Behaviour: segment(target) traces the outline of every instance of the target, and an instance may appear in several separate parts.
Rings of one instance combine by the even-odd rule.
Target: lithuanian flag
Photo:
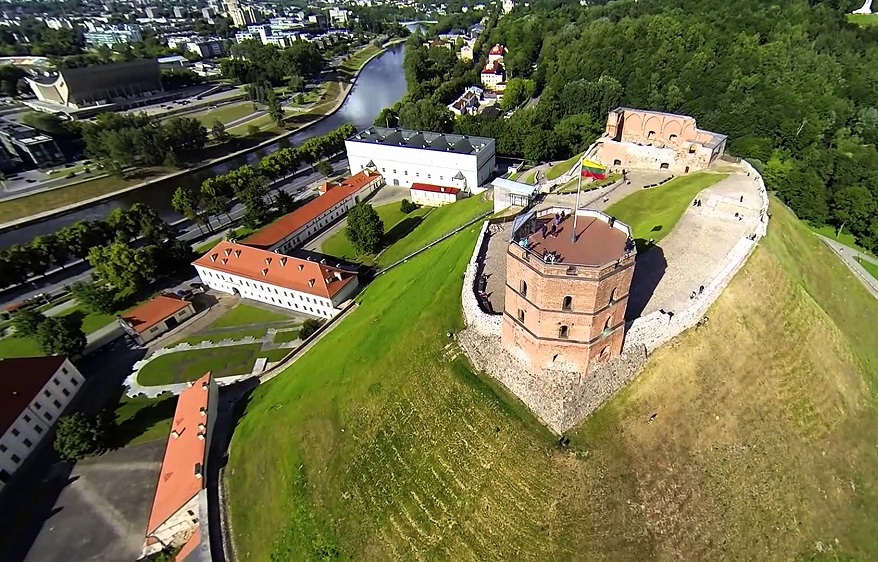
[[[599,180],[604,180],[606,177],[606,168],[602,165],[593,161],[583,159],[581,167],[581,176],[587,178],[593,178]]]

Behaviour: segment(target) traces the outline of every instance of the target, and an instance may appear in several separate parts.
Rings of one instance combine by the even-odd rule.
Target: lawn
[[[80,303],[72,308],[63,312],[61,316],[77,316],[82,322],[82,330],[87,335],[100,329],[116,321],[117,317],[113,314],[107,314],[88,312],[81,307]]]
[[[867,27],[874,26],[878,25],[878,14],[848,14],[847,17],[848,22],[857,25],[861,27]]]
[[[7,222],[89,199],[123,189],[169,172],[162,169],[144,169],[144,174],[135,179],[124,179],[114,176],[103,177],[76,184],[72,186],[59,188],[21,198],[0,202],[0,223]]]
[[[840,235],[837,235],[837,231],[835,227],[828,225],[817,227],[809,224],[811,231],[824,236],[832,240],[850,247],[867,254],[872,255],[872,252],[858,245],[855,238],[852,234],[845,230],[844,229]]]
[[[291,321],[291,317],[283,313],[247,304],[238,304],[223,315],[216,321],[209,326],[211,330],[222,328],[241,326],[260,325],[273,322]]]
[[[31,357],[44,355],[42,349],[35,339],[29,338],[8,336],[10,337],[0,338],[0,359],[15,357]]]
[[[536,184],[536,177],[537,169],[532,169],[522,174],[520,178],[516,180],[522,183],[531,184],[531,185]]]
[[[339,66],[339,70],[348,74],[352,74],[361,69],[369,58],[378,53],[379,53],[385,50],[370,44],[369,45],[350,56]]]
[[[860,265],[871,275],[876,279],[878,279],[878,265],[868,261],[864,260],[858,260]]]
[[[584,152],[552,166],[546,172],[546,177],[549,181],[555,179],[565,174],[584,156]]]
[[[440,207],[431,212],[411,233],[398,240],[381,254],[378,260],[378,266],[385,267],[399,260],[477,217],[491,211],[493,207],[492,200],[484,201],[481,195],[476,195],[453,204]]]
[[[190,115],[196,119],[209,129],[217,119],[224,124],[226,124],[254,113],[252,102],[242,102],[229,104],[204,112]]]
[[[190,343],[194,344],[206,341],[217,343],[225,339],[238,340],[248,337],[260,338],[266,335],[267,329],[263,328],[234,330],[212,331],[208,328],[200,331],[193,335],[182,338],[169,345],[172,346],[181,343]]]
[[[396,202],[373,207],[383,222],[386,243],[391,244],[415,228],[426,214],[434,208],[423,206],[406,215],[401,211],[399,202]],[[341,229],[321,244],[321,252],[330,255],[354,261],[366,262],[373,260],[373,256],[359,256],[347,237],[345,230]]]
[[[197,379],[209,371],[217,378],[250,373],[257,358],[269,354],[261,352],[261,343],[207,349],[183,351],[163,355],[151,361],[140,370],[137,381],[144,386],[155,386],[189,381]]]
[[[176,407],[176,397],[169,392],[154,398],[122,396],[115,408],[117,424],[117,429],[113,444],[118,447],[134,445],[167,438],[170,431],[170,422]]]
[[[273,338],[274,343],[284,343],[294,341],[299,338],[299,330],[290,330],[292,331],[277,332]]]
[[[658,187],[641,190],[610,206],[606,212],[629,225],[636,240],[646,241],[652,238],[657,243],[671,232],[676,224],[699,192],[725,178],[726,174],[702,172],[676,178]]]
[[[361,306],[278,378],[256,388],[234,433],[226,476],[232,523],[239,555],[249,560],[373,559],[486,560],[873,560],[878,558],[878,419],[874,408],[878,379],[878,332],[870,329],[878,304],[839,260],[774,199],[770,233],[710,312],[709,326],[688,332],[654,354],[639,379],[572,433],[570,449],[561,449],[521,406],[481,376],[474,375],[444,333],[462,328],[459,305],[462,274],[476,238],[474,227],[377,279],[364,293]]]

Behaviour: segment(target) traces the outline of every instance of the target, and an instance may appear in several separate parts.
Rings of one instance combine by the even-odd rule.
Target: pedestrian
[[[742,195],[740,198],[740,202],[743,203],[744,196]]]

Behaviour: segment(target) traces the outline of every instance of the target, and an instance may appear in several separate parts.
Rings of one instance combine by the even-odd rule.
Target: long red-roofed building
[[[193,263],[203,283],[213,289],[322,318],[331,318],[340,311],[340,305],[353,296],[358,286],[357,272],[327,263],[325,259],[318,261],[293,257],[233,242],[223,241]]]
[[[207,465],[216,411],[217,386],[209,372],[194,382],[179,395],[164,456],[147,527],[143,555],[147,556],[168,547],[178,547],[186,545],[187,554],[200,548],[200,522],[205,519]]]
[[[292,212],[280,218],[241,241],[245,245],[266,250],[285,252],[298,247],[319,232],[345,215],[350,209],[384,184],[383,177],[376,171],[366,168],[336,185],[330,183],[325,186],[324,193]]]

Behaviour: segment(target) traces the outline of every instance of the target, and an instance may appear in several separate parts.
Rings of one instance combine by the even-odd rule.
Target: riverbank
[[[350,73],[350,78],[344,81],[340,91],[333,104],[320,115],[314,115],[315,119],[251,147],[224,155],[194,167],[158,177],[127,187],[56,208],[13,220],[0,224],[0,233],[34,224],[68,214],[121,197],[128,193],[139,190],[146,186],[181,178],[191,174],[195,174],[211,167],[260,151],[286,138],[304,131],[337,113],[347,100],[363,69],[374,59],[386,53],[388,49],[404,41],[404,39],[391,40],[379,50],[363,61],[359,68]]]

